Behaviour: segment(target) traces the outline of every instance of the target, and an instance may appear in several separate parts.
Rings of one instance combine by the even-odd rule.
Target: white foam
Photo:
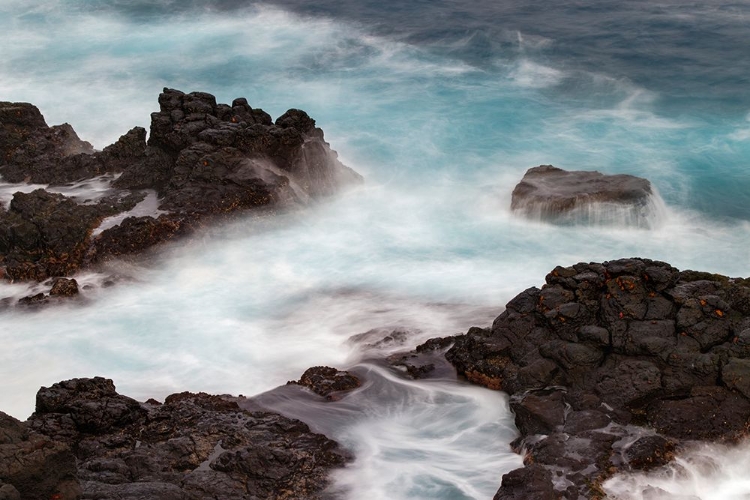
[[[557,85],[564,78],[565,74],[560,70],[533,62],[529,60],[521,60],[510,74],[510,78],[518,85],[522,87],[537,89],[551,87]]]
[[[746,442],[736,447],[717,445],[697,445],[681,454],[669,465],[647,473],[619,474],[604,483],[603,487],[610,500],[738,500],[750,498],[750,479],[747,474],[750,463],[750,443]]]
[[[370,367],[387,380],[379,389],[379,394],[369,393],[367,401],[360,401],[365,416],[337,433],[337,439],[354,450],[356,458],[352,465],[334,473],[335,489],[346,493],[347,498],[366,498],[376,500],[491,498],[498,489],[499,478],[505,473],[522,465],[521,456],[511,452],[507,445],[516,435],[506,395],[455,382],[435,381],[414,382],[401,379],[381,368]]]

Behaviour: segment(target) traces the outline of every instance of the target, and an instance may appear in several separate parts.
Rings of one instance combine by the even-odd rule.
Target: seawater
[[[676,266],[739,276],[750,276],[750,96],[746,92],[750,71],[746,52],[750,7],[730,2],[559,2],[375,2],[105,1],[0,0],[0,99],[36,103],[50,124],[70,122],[82,138],[102,149],[134,125],[147,126],[162,87],[212,92],[223,103],[241,95],[276,117],[291,107],[302,108],[315,118],[344,162],[366,176],[365,186],[299,210],[272,216],[259,214],[207,231],[143,264],[123,262],[79,276],[89,303],[0,316],[0,409],[23,419],[31,412],[37,388],[70,377],[100,375],[113,378],[120,392],[143,400],[184,390],[255,395],[297,378],[308,366],[324,364],[361,370],[374,386],[349,404],[359,407],[334,433],[356,453],[356,463],[337,478],[337,486],[351,498],[490,498],[505,473],[521,463],[506,445],[515,435],[504,397],[456,381],[406,382],[368,364],[369,353],[347,339],[375,328],[412,331],[404,349],[428,338],[488,325],[511,297],[529,286],[539,286],[553,266],[634,256],[665,260]],[[644,176],[653,182],[665,205],[652,229],[609,226],[552,226],[510,214],[510,193],[527,168],[541,164]],[[731,474],[675,475],[680,494],[715,499],[739,498],[750,490]],[[638,498],[654,479],[637,478],[618,488],[618,498]],[[31,288],[2,283],[0,297],[26,295]],[[18,186],[0,185],[3,205]],[[115,287],[101,286],[112,273],[120,278]],[[728,486],[689,490],[695,483]],[[717,471],[730,465],[716,453]]]

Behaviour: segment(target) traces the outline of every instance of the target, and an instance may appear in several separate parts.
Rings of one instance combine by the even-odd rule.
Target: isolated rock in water
[[[490,329],[473,328],[457,338],[445,356],[468,381],[508,392],[521,437],[513,446],[524,453],[528,462],[546,467],[555,477],[554,485],[563,498],[592,498],[602,494],[597,488],[616,471],[642,470],[665,464],[683,440],[736,441],[745,438],[750,420],[750,281],[691,271],[682,272],[665,263],[642,259],[625,259],[601,263],[584,263],[553,269],[542,288],[530,288],[512,299]],[[527,498],[537,498],[529,491]]]
[[[512,194],[511,210],[532,219],[562,224],[609,224],[639,227],[651,227],[658,217],[660,200],[656,196],[649,181],[645,179],[629,175],[605,175],[595,171],[566,171],[550,165],[542,165],[528,170],[521,181],[515,188]]]
[[[274,413],[243,410],[236,398],[184,392],[170,396],[163,403],[141,403],[117,393],[111,380],[98,377],[90,379],[72,379],[39,390],[35,413],[24,424],[0,412],[0,496],[5,498],[74,500],[78,498],[177,499],[221,498],[320,499],[329,483],[328,475],[333,469],[344,465],[350,458],[333,440],[312,432],[306,424]]]
[[[300,380],[288,383],[303,386],[324,397],[330,397],[331,393],[352,390],[361,386],[362,384],[358,377],[350,372],[337,370],[336,368],[321,366],[310,368],[304,372]]]
[[[55,296],[59,296],[68,297],[78,295],[79,291],[78,284],[75,279],[57,278],[54,282],[50,291],[50,295]]]

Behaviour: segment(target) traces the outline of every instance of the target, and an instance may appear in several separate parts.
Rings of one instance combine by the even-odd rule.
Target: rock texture
[[[272,413],[242,410],[234,397],[187,393],[170,395],[163,404],[153,401],[141,403],[117,393],[111,380],[98,378],[67,380],[38,391],[35,414],[24,424],[0,412],[0,496],[6,498],[73,500],[79,498],[154,499],[312,499],[320,497],[328,484],[328,472],[346,462],[348,457],[333,440],[312,432],[304,423]]]
[[[298,381],[291,381],[287,384],[294,384],[306,387],[321,396],[325,397],[329,400],[334,400],[338,399],[338,393],[349,391],[359,387],[363,384],[357,376],[347,371],[341,371],[335,368],[323,366],[318,366],[307,369]]]
[[[602,263],[582,263],[569,267],[556,267],[547,277],[543,288],[530,288],[513,299],[489,329],[474,328],[458,338],[446,355],[461,375],[478,384],[508,392],[521,436],[513,446],[526,455],[527,470],[506,476],[496,498],[602,498],[601,483],[615,471],[650,468],[666,463],[683,440],[736,441],[746,436],[750,420],[750,285],[746,280],[690,271],[681,272],[667,264],[643,259],[626,259]]]
[[[511,210],[533,219],[563,224],[617,224],[637,226],[649,226],[655,216],[652,196],[653,192],[650,182],[645,179],[629,175],[607,175],[594,171],[568,171],[549,165],[542,165],[528,170],[512,193]]]
[[[311,199],[331,195],[343,187],[361,182],[363,178],[339,161],[315,123],[305,112],[292,108],[274,122],[266,112],[251,108],[244,98],[235,99],[231,105],[217,103],[213,95],[201,92],[186,93],[166,88],[159,97],[159,111],[152,114],[149,139],[144,128],[136,127],[99,153],[78,138],[69,124],[49,128],[38,109],[31,104],[0,102],[0,175],[5,182],[63,185],[107,174],[114,178],[109,195],[91,203],[38,189],[30,194],[16,193],[7,210],[0,207],[0,276],[13,280],[42,280],[70,275],[82,267],[111,257],[135,253],[193,230],[202,220],[246,209],[307,203]],[[145,198],[147,189],[158,193],[160,215],[125,218],[120,224],[100,232],[95,231],[104,218],[129,211]]]

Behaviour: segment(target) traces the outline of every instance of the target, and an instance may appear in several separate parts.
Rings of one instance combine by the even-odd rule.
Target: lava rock
[[[72,379],[39,390],[35,412],[25,424],[0,413],[0,480],[16,489],[23,499],[126,498],[134,499],[237,498],[266,498],[270,499],[321,498],[329,483],[329,473],[352,459],[336,442],[312,432],[306,424],[274,413],[241,409],[238,398],[185,392],[168,396],[163,404],[140,403],[117,393],[112,380],[97,377],[90,379]],[[2,493],[15,494],[0,482]]]
[[[57,278],[54,282],[50,291],[50,296],[56,296],[69,297],[73,296],[78,295],[79,291],[78,284],[75,279]]]
[[[514,447],[526,453],[529,461],[547,468],[557,476],[555,493],[567,498],[602,496],[601,483],[617,471],[662,466],[685,439],[734,442],[743,438],[750,423],[750,401],[747,381],[750,377],[750,318],[745,309],[750,288],[747,280],[691,271],[683,273],[666,263],[634,258],[600,263],[581,263],[568,267],[558,267],[548,274],[543,288],[529,288],[510,301],[489,329],[473,328],[459,337],[445,355],[459,373],[471,382],[508,392],[521,436]],[[636,425],[649,427],[649,438]]]
[[[283,207],[308,203],[310,199],[332,195],[345,187],[363,182],[361,176],[341,163],[313,119],[302,110],[290,109],[274,122],[266,112],[251,108],[244,98],[234,99],[232,106],[217,103],[213,95],[201,92],[186,93],[166,87],[158,98],[160,110],[152,114],[149,140],[143,127],[135,127],[99,153],[79,139],[68,123],[49,128],[39,110],[31,104],[0,102],[0,174],[6,182],[29,182],[62,185],[100,176],[118,174],[112,182],[113,194],[98,203],[82,204],[71,198],[41,190],[28,194],[16,193],[8,211],[0,210],[0,261],[5,279],[42,281],[52,276],[68,276],[83,267],[111,257],[141,252],[152,246],[189,233],[203,221],[259,207]],[[147,195],[132,190],[156,190],[162,215],[122,218],[127,221],[98,235],[96,229],[105,217],[129,211]]]
[[[103,173],[98,162],[87,162],[84,158],[93,152],[93,147],[87,142],[80,140],[71,126],[67,124],[49,127],[37,107],[27,103],[0,102],[0,174],[8,182],[30,182],[42,184],[61,184],[95,176]],[[79,161],[67,161],[72,157],[82,157]]]
[[[612,223],[622,219],[627,223],[639,226],[648,226],[651,215],[649,205],[653,192],[650,182],[645,179],[629,175],[607,175],[594,171],[568,171],[549,165],[542,165],[528,170],[512,192],[511,210],[530,218],[557,223]]]
[[[492,500],[526,500],[532,498],[536,500],[557,500],[558,496],[552,486],[552,473],[540,465],[532,465],[522,468],[514,470],[502,476],[502,486]]]
[[[335,368],[321,366],[308,368],[298,381],[290,382],[289,383],[303,386],[308,388],[317,394],[333,400],[332,393],[348,391],[361,387],[362,383],[356,375],[346,371],[340,371]]]
[[[76,476],[77,471],[75,456],[68,445],[31,430],[28,425],[0,412],[0,498],[11,499],[47,500],[54,498],[61,500],[72,500],[80,498],[81,491],[79,482]]]
[[[51,276],[66,276],[76,271],[83,265],[87,250],[91,242],[91,232],[104,217],[133,207],[139,197],[126,197],[116,200],[107,199],[95,204],[83,205],[61,194],[53,194],[41,189],[29,193],[15,192],[8,212],[0,212],[0,262],[4,262],[6,279],[43,281]]]

